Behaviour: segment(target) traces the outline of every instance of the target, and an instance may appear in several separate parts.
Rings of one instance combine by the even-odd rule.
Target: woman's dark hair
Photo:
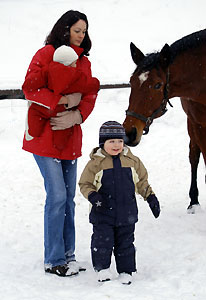
[[[85,55],[89,56],[89,51],[91,48],[91,42],[90,38],[88,34],[88,21],[86,15],[78,11],[70,10],[69,10],[60,17],[60,18],[55,24],[53,28],[47,37],[45,41],[45,45],[51,44],[56,49],[61,46],[64,45],[70,45],[70,29],[72,25],[73,25],[80,20],[81,20],[85,21],[87,26],[85,35],[84,39],[81,44],[80,47],[84,49],[84,50],[81,56]]]

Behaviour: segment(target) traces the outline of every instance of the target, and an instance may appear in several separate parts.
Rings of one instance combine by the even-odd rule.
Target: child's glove
[[[88,199],[93,206],[98,207],[102,206],[102,197],[98,192],[94,191],[88,195]]]
[[[157,198],[154,194],[150,194],[147,198],[148,199],[146,199],[149,205],[151,210],[152,210],[152,212],[155,217],[155,218],[159,218],[158,217],[160,213],[160,207],[159,202]]]

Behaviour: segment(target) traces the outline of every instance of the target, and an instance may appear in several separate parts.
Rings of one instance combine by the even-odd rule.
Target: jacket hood
[[[69,46],[74,49],[78,56],[81,57],[79,56],[83,53],[84,49],[79,47],[72,44]]]
[[[95,159],[97,158],[102,159],[100,158],[104,159],[106,157],[111,157],[111,155],[110,155],[103,149],[99,147],[95,147],[97,148],[94,148],[91,152],[89,156],[90,156],[90,159]],[[130,147],[124,146],[123,150],[120,154],[120,156],[127,156],[133,159],[136,157],[134,156],[129,148]]]

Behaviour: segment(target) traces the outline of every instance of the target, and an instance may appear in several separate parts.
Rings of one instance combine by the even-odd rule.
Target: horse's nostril
[[[131,135],[133,139],[134,140],[135,140],[137,135],[137,130],[134,126],[131,131]]]
[[[129,143],[129,138],[130,137],[126,136],[124,138],[124,143],[127,144]]]
[[[126,136],[124,142],[125,140],[125,144],[129,145],[127,146],[135,146],[136,144],[134,145],[134,141],[136,140],[137,133],[137,129],[134,127],[133,127],[130,132],[128,132]]]

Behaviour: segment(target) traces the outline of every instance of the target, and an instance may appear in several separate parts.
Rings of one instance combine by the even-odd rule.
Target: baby
[[[43,132],[45,126],[51,117],[55,117],[58,112],[62,112],[68,109],[72,109],[73,107],[77,107],[80,102],[81,97],[74,98],[74,102],[69,95],[70,94],[78,93],[83,94],[95,94],[99,89],[99,82],[97,78],[91,77],[86,76],[84,72],[80,71],[77,67],[78,54],[70,47],[64,45],[56,49],[53,56],[53,61],[49,64],[48,69],[48,83],[47,87],[54,92],[55,95],[66,95],[68,102],[66,105],[61,104],[57,105],[54,110],[49,109],[46,107],[39,105],[35,103],[32,103],[28,111],[28,132],[32,137],[36,137],[40,136]],[[57,130],[53,131],[53,144],[57,149],[61,151],[65,146],[69,138],[72,133],[73,127],[63,130]]]

